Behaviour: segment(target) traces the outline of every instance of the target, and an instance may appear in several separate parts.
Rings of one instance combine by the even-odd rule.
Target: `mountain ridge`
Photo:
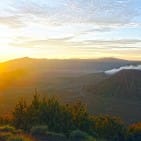
[[[39,59],[35,58],[23,57],[24,58],[20,58],[7,61],[6,62],[0,63],[0,73],[3,69],[3,71],[9,71],[24,68],[37,70],[41,69],[43,70],[58,71],[63,73],[67,72],[68,73],[89,73],[101,72],[106,70],[119,67],[125,65],[131,64],[135,64],[138,62],[125,60],[114,58],[109,58],[91,59],[62,59],[64,60],[56,59]]]
[[[122,70],[117,73],[111,76],[103,81],[99,83],[95,86],[94,86],[93,90],[90,90],[90,87],[89,90],[93,93],[94,93],[98,95],[109,96],[124,97],[126,98],[127,96],[131,98],[136,97],[141,99],[141,71],[139,70]]]

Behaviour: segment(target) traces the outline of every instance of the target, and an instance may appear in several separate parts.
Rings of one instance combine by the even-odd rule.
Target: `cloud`
[[[55,38],[41,39],[35,39],[31,37],[32,38],[22,37],[17,37],[11,44],[12,46],[23,47],[30,47],[34,48],[35,47],[41,48],[46,48],[46,46],[65,46],[73,48],[75,48],[83,50],[99,50],[101,51],[106,49],[111,50],[129,50],[127,49],[134,50],[141,50],[141,40],[137,39],[131,39],[113,40],[86,40],[84,39],[79,41],[75,40],[75,36],[70,36],[66,37]]]
[[[121,45],[126,44],[130,44],[141,43],[141,40],[137,39],[121,39],[119,40],[88,40],[88,42],[93,43],[100,44],[98,43],[103,44],[109,44],[107,43],[112,44],[123,44]]]
[[[105,71],[105,74],[112,75],[117,73],[122,70],[131,70],[129,69],[136,70],[140,70],[141,72],[141,65],[133,66],[135,65],[130,65],[126,66],[123,66],[119,68],[115,68],[110,70]]]
[[[32,17],[33,22],[35,17],[39,18],[39,20],[44,20],[45,23],[50,22],[50,24],[58,25],[62,24],[71,23],[90,23],[97,24],[103,26],[103,25],[108,26],[106,27],[115,25],[120,26],[126,24],[132,23],[132,19],[133,19],[140,14],[140,7],[136,8],[135,5],[138,1],[136,0],[115,0],[117,1],[109,0],[86,0],[88,1],[82,0],[56,0],[52,1],[48,0],[40,0],[40,2],[35,0],[29,0],[31,1],[24,0],[20,0],[12,3],[14,4],[10,6],[13,6],[13,9],[8,10],[11,12],[15,15],[20,15],[22,19],[23,18],[27,18],[29,19]]]
[[[128,30],[129,27],[134,29],[137,27],[141,27],[140,23],[140,19],[134,20],[141,14],[139,0],[107,0],[70,0],[40,0],[40,2],[36,0],[15,0],[13,1],[9,0],[5,0],[2,4],[4,8],[2,9],[2,13],[0,13],[0,23],[9,27],[14,28],[13,32],[14,36],[11,37],[12,42],[8,46],[27,48],[44,48],[48,49],[54,47],[62,47],[71,48],[75,50],[79,51],[84,54],[91,53],[112,53],[116,51],[116,54],[120,54],[131,53],[133,52],[137,54],[141,52],[141,42],[140,38],[136,38],[135,34],[141,37],[139,31]],[[10,1],[4,6],[5,1]],[[131,31],[133,31],[131,36],[131,33],[127,35]],[[1,3],[0,6],[1,9]]]
[[[141,40],[133,39],[124,39],[120,40],[91,40],[85,41],[87,44],[87,46],[95,46],[99,47],[100,50],[100,48],[104,49],[119,50],[129,50],[127,49],[133,50],[137,50],[141,49]]]
[[[24,26],[24,24],[20,19],[20,17],[16,16],[11,16],[3,17],[5,16],[2,17],[1,15],[0,19],[0,23],[1,25],[5,25],[9,27],[15,28],[19,28]]]
[[[40,2],[36,0],[14,0],[16,1],[4,0],[9,2],[5,4],[8,6],[2,9],[4,17],[0,13],[0,24],[2,24],[12,28],[25,28],[31,26],[36,23],[38,23],[36,29],[32,29],[33,33],[38,28],[38,32],[42,26],[46,27],[46,32],[51,32],[60,36],[61,33],[68,33],[73,31],[72,36],[82,36],[89,33],[101,33],[114,31],[118,28],[122,28],[125,26],[129,26],[133,27],[140,26],[138,22],[134,21],[135,17],[137,17],[141,12],[139,11],[140,7],[136,7],[134,6],[137,0],[115,0],[117,1],[109,0],[110,1],[104,0],[86,0],[88,1],[82,0],[52,0],[54,1],[46,0],[40,0]],[[53,27],[49,29],[47,27],[51,25]],[[61,29],[58,31],[59,27]],[[18,31],[19,33],[22,31]],[[21,36],[23,35],[18,35]]]
[[[59,38],[53,39],[49,39],[37,40],[39,39],[35,40],[29,40],[29,38],[20,37],[19,39],[18,37],[17,39],[17,43],[16,41],[9,44],[16,47],[32,48],[46,48],[47,46],[51,47],[56,46],[63,46],[61,47],[65,46],[69,46],[72,44],[67,41],[73,37]],[[25,40],[24,42],[23,40],[24,38]],[[22,38],[22,40],[21,40],[20,38]]]
[[[36,4],[38,3],[26,3],[26,6],[24,6],[23,11],[24,12],[35,15],[38,14],[47,18],[47,17],[54,23],[71,23],[92,23],[104,25],[122,25],[130,23],[134,17],[135,17],[139,14],[139,10],[133,6],[138,1],[128,0],[118,1],[108,0],[110,1],[102,0],[86,0],[88,1],[82,0],[77,0],[79,1],[74,0],[70,0],[62,1],[64,0],[59,0],[61,4],[60,4],[55,1],[51,2],[48,1],[43,3],[39,5]],[[53,6],[56,4],[57,3],[57,6]],[[33,9],[32,11],[28,9]]]

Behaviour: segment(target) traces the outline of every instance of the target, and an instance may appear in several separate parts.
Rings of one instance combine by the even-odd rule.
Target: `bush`
[[[32,133],[30,134],[37,135],[46,135],[46,134],[48,130],[48,126],[43,125],[45,126],[39,125],[41,126],[36,126],[32,127],[30,131]]]
[[[19,136],[13,136],[9,137],[7,141],[33,141],[31,138],[23,135]]]
[[[82,131],[78,130],[74,130],[76,131],[72,131],[70,135],[70,139],[73,141],[94,141],[93,137],[92,137],[86,133]]]
[[[108,116],[97,116],[95,117],[89,114],[88,110],[86,105],[80,102],[73,103],[64,105],[60,104],[58,100],[55,97],[46,99],[44,98],[42,99],[36,94],[31,102],[31,104],[27,105],[25,100],[21,100],[16,106],[13,113],[13,125],[18,129],[22,129],[22,130],[30,132],[35,135],[42,134],[47,135],[51,137],[59,137],[61,136],[55,133],[62,133],[68,137],[70,136],[70,138],[75,140],[79,139],[88,140],[94,140],[91,136],[99,138],[106,139],[109,141],[121,141],[125,140],[125,136],[127,132],[127,130],[123,123],[119,118]],[[46,126],[40,126],[43,125],[48,125],[48,127]],[[48,131],[53,131],[51,132],[46,132]]]
[[[3,126],[0,126],[0,131],[3,132],[15,132],[15,128],[11,126],[7,125]]]
[[[4,114],[0,116],[0,125],[7,125],[11,124],[12,118],[11,114]]]
[[[4,133],[6,132],[0,132],[0,141],[7,141],[9,137],[13,136],[12,135],[12,133],[8,132]]]
[[[141,122],[139,123],[137,123],[129,126],[128,130],[128,134],[127,141],[141,141]]]
[[[51,136],[52,136],[65,137],[65,135],[61,133],[49,132],[47,132],[46,135]]]
[[[118,139],[118,141],[122,140],[123,141],[125,138],[126,129],[123,123],[120,119],[116,117],[106,116],[96,116],[98,117],[94,117],[94,121],[95,125],[94,124],[94,129],[100,139],[101,138],[106,139],[110,141],[110,140],[113,141],[117,141]]]
[[[18,103],[15,107],[13,114],[13,124],[16,128],[25,130],[26,131],[30,131],[33,126],[42,125],[48,125],[49,130],[56,132],[63,133],[67,135],[69,134],[69,132],[75,129],[79,129],[88,132],[90,131],[91,123],[90,118],[89,120],[89,115],[87,111],[86,105],[85,105],[80,102],[74,103],[76,104],[64,105],[60,104],[58,100],[55,98],[41,99],[40,98],[38,95],[34,95],[33,99],[31,103],[32,104],[27,105],[26,101],[22,99],[22,100],[18,102]]]
[[[38,140],[46,140],[49,141],[47,140],[52,141],[67,141],[67,138],[64,134],[60,133],[50,132],[46,131],[45,134],[34,134],[35,138]]]
[[[25,135],[20,134],[22,135],[16,135],[9,132],[1,132],[0,135],[0,141],[33,141],[33,139],[32,138]]]

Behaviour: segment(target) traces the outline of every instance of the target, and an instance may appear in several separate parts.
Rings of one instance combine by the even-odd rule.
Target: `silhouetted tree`
[[[21,129],[25,129],[26,131],[27,127],[27,123],[28,125],[27,120],[27,105],[25,100],[23,99],[21,99],[17,104],[15,107],[13,114],[13,123],[15,126],[16,127]]]

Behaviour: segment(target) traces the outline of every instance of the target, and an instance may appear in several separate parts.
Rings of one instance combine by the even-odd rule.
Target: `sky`
[[[0,3],[0,61],[3,61],[15,58],[24,57],[26,56],[34,58],[55,58],[60,59],[81,58],[86,59],[90,58],[113,57],[132,60],[141,60],[141,0],[2,0]]]

